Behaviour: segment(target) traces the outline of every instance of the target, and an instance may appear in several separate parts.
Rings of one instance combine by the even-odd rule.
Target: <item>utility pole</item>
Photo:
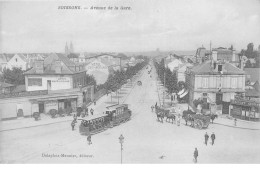
[[[164,85],[163,98],[163,105],[164,107],[165,94],[165,74],[166,70],[165,67],[166,69],[165,64],[165,57],[164,59]]]

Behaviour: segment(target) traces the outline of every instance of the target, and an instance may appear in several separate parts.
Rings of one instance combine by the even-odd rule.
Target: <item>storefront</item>
[[[260,102],[258,101],[245,99],[243,98],[237,98],[233,100],[231,100],[230,111],[230,113],[232,117],[241,119],[245,120],[254,121],[259,121],[260,119]]]

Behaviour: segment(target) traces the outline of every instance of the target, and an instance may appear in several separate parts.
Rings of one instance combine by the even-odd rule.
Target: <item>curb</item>
[[[223,124],[214,122],[214,124],[225,126],[229,127],[242,129],[251,130],[260,130],[260,129],[248,128],[244,127],[234,126]]]
[[[36,127],[48,125],[60,123],[71,121],[72,120],[64,120],[62,121],[49,123],[36,125],[23,127],[10,129],[0,130],[0,132],[10,131],[15,130],[24,129],[34,127]]]

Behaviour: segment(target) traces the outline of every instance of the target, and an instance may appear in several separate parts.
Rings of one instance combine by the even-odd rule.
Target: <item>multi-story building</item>
[[[83,67],[83,66],[75,64],[75,63],[70,60],[62,54],[58,53],[53,53],[48,56],[45,60],[41,60],[35,61],[35,66],[31,69],[23,74],[25,74],[25,79],[26,91],[49,90],[54,90],[71,89],[81,87],[79,86],[84,87],[87,83],[85,78],[86,72]]]
[[[207,61],[203,63],[187,69],[186,74],[186,81],[189,91],[189,104],[193,106],[193,101],[196,99],[203,99],[204,102],[214,104],[220,105],[224,103],[229,103],[233,99],[236,94],[241,93],[245,93],[245,75],[244,71],[230,63],[222,61],[217,61],[216,55],[212,55],[213,59]],[[228,111],[228,106],[225,106]],[[224,110],[224,105],[223,107]]]

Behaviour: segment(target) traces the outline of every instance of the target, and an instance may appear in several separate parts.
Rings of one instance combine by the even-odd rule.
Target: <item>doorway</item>
[[[47,80],[47,90],[51,90],[51,80]]]
[[[44,103],[39,103],[39,113],[44,113]]]
[[[216,103],[217,105],[222,104],[223,98],[223,93],[216,93]]]

